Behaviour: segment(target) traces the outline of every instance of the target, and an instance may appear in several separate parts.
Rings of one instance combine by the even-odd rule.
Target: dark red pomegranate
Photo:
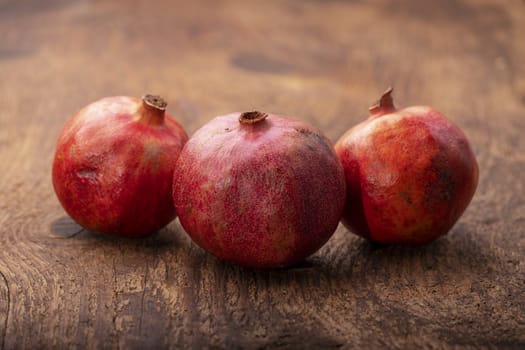
[[[153,233],[166,225],[175,218],[175,211],[171,197],[173,172],[176,161],[188,137],[179,123],[165,113],[166,103],[158,96],[147,95],[141,99],[123,96],[104,98],[87,106],[69,120],[62,131],[57,144],[52,173],[53,183],[57,196],[65,210],[78,224],[91,231],[127,237],[138,237]]]
[[[474,194],[478,181],[478,167],[475,157],[463,132],[449,120],[431,107],[419,106],[397,110],[393,106],[390,89],[383,94],[378,104],[370,108],[370,117],[345,133],[335,145],[336,151],[344,167],[347,187],[347,200],[343,216],[343,224],[355,233],[372,241],[384,243],[417,244],[427,243],[448,232],[466,209]]]
[[[343,170],[330,142],[322,133],[303,122],[286,117],[256,112],[246,112],[217,117],[197,131],[190,139],[182,151],[174,173],[174,203],[182,226],[196,243],[219,258],[247,267],[280,267],[299,262],[319,249],[333,234],[341,217],[345,199],[345,186]]]

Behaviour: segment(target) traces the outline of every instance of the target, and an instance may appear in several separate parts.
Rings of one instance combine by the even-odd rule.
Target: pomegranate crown
[[[393,88],[388,86],[388,89],[384,92],[379,100],[373,105],[369,108],[369,112],[370,116],[375,117],[373,116],[378,116],[389,113],[394,111],[395,109],[392,96]]]
[[[254,124],[260,122],[264,120],[269,116],[267,115],[269,114],[258,111],[252,111],[248,112],[245,112],[240,114],[239,118],[239,122],[242,124]]]

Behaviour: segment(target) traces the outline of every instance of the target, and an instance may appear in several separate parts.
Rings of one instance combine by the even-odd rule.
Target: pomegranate
[[[140,99],[122,96],[104,98],[87,106],[69,120],[60,134],[53,163],[52,176],[54,188],[58,198],[66,212],[79,224],[90,231],[126,237],[141,237],[159,230],[175,218],[175,209],[171,198],[173,170],[177,159],[188,137],[181,125],[165,113],[166,102],[158,96],[147,95]]]
[[[430,107],[418,106],[398,110],[394,107],[391,87],[383,95],[377,105],[370,107],[370,117],[345,133],[334,146],[344,168],[347,187],[347,198],[342,221],[348,229],[363,237],[380,243],[423,244],[434,240],[449,231],[470,203],[478,183],[478,167],[475,157],[463,132],[442,114]]]
[[[315,252],[331,237],[340,220],[345,200],[344,172],[330,141],[319,131],[301,121],[286,117],[253,111],[216,117],[196,132],[190,139],[182,151],[174,173],[173,194],[175,206],[182,226],[196,243],[219,258],[242,266],[263,268],[282,267],[298,262]]]

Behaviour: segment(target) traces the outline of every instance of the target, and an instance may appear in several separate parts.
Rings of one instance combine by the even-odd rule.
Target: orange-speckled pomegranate
[[[393,106],[390,89],[383,94],[378,104],[370,108],[370,117],[345,133],[334,146],[344,168],[347,187],[347,199],[343,217],[343,224],[355,233],[372,241],[384,243],[417,244],[427,243],[448,232],[466,209],[474,194],[478,181],[478,167],[475,157],[463,132],[449,120],[431,107],[419,106],[397,110]]]

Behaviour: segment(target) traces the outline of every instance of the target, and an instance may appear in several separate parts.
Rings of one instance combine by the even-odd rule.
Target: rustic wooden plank
[[[525,217],[524,176],[525,84],[524,1],[454,0],[436,2],[400,1],[215,1],[101,2],[52,0],[44,2],[0,0],[0,345],[6,349],[59,348],[380,348],[525,348]],[[321,128],[334,142],[346,129],[365,118],[368,105],[391,83],[398,105],[429,104],[442,111],[463,128],[468,135],[480,163],[480,184],[473,202],[449,236],[421,248],[370,245],[340,227],[328,244],[301,266],[280,270],[249,270],[219,262],[192,243],[176,220],[154,236],[140,241],[101,237],[81,229],[65,215],[54,195],[49,175],[56,138],[66,119],[84,105],[103,96],[122,94],[139,96],[147,92],[163,94],[169,103],[168,109],[191,133],[215,115],[253,108],[300,117]]]

